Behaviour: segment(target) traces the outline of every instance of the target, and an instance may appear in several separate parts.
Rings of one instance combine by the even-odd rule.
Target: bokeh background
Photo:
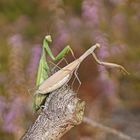
[[[92,57],[89,57],[83,62],[78,71],[82,84],[78,93],[79,97],[86,101],[86,106],[85,115],[98,122],[116,129],[135,138],[140,139],[140,44],[140,0],[62,0],[0,0],[0,140],[18,140],[32,123],[36,117],[32,109],[32,93],[29,94],[28,89],[35,89],[35,80],[44,35],[51,34],[53,41],[50,45],[52,50],[55,55],[68,44],[71,46],[75,53],[76,57],[80,56],[83,52],[96,43],[100,43],[103,47],[95,52],[100,59],[101,60],[115,62],[125,66],[130,73],[130,75],[124,75],[117,70],[116,69],[110,70],[96,64]],[[86,124],[83,123],[68,132],[62,139],[65,140],[112,140],[122,140],[114,135],[109,134],[96,128],[92,128]],[[69,62],[73,60],[70,54],[66,57]],[[78,84],[78,83],[75,84],[75,88]]]

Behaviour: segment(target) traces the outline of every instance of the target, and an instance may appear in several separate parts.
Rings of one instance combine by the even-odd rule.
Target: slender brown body
[[[71,63],[65,67],[55,73],[41,84],[38,89],[38,91],[37,89],[38,93],[45,94],[51,92],[56,89],[62,86],[62,85],[67,83],[70,79],[72,75],[72,74],[77,66],[79,65],[79,61],[77,60],[75,60],[75,61]]]
[[[98,47],[99,47],[99,44],[97,44],[93,46],[89,49],[80,57],[63,68],[55,73],[41,84],[38,89],[37,92],[38,93],[42,94],[46,94],[55,90],[58,88],[59,88],[64,84],[68,82],[72,76],[73,72],[77,69],[82,61],[90,54]]]
[[[67,83],[70,79],[71,78],[73,73],[75,72],[73,71],[76,71],[81,63],[88,55],[92,54],[94,58],[98,64],[107,66],[120,68],[122,70],[126,73],[129,73],[120,65],[112,63],[104,62],[99,61],[94,53],[93,53],[96,48],[101,46],[98,44],[96,44],[90,48],[81,56],[77,59],[66,66],[55,73],[41,84],[37,90],[36,93],[42,94],[46,94],[55,90],[59,88],[63,85]]]

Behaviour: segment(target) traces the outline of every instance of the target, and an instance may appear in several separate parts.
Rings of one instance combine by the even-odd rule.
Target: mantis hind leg
[[[75,82],[76,78],[76,76],[75,76],[72,82],[71,87],[73,90],[73,86]]]
[[[77,93],[81,85],[81,82],[78,76],[77,69],[78,71],[78,66],[74,72],[74,76],[75,74],[74,80],[73,80],[71,85],[73,89],[73,87],[74,83],[76,79],[77,79],[77,80],[79,84],[78,88],[76,90]]]
[[[60,71],[61,67],[58,65],[62,62],[58,62],[57,64],[53,63],[55,62],[49,61],[53,66],[52,70],[55,70],[57,67]],[[60,61],[61,61],[61,60],[60,59]]]
[[[50,61],[50,63],[54,65],[53,69],[57,68],[56,67],[60,69],[62,68],[60,67],[59,66],[60,63],[61,65],[62,61],[65,61],[68,66],[68,63],[65,57],[63,57],[56,65],[54,62]]]

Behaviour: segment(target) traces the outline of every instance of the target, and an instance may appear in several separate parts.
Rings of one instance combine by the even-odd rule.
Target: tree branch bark
[[[38,117],[34,123],[27,131],[21,139],[22,140],[58,140],[69,130],[76,125],[80,124],[82,121],[84,113],[85,103],[86,102],[82,101],[78,98],[77,99],[77,94],[72,91],[67,85],[66,85],[58,89],[50,94],[48,98],[46,100],[44,108],[41,112]]]

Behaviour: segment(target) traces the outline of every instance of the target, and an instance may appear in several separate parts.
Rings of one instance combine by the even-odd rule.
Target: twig
[[[45,106],[43,110],[38,117],[35,122],[28,130],[21,139],[22,140],[58,140],[69,130],[76,125],[80,124],[82,121],[84,112],[85,102],[84,102],[77,98],[76,94],[67,86],[63,86],[63,87],[51,93],[47,99],[45,103]]]
[[[94,121],[89,118],[85,117],[84,116],[83,122],[84,122],[91,126],[95,128],[95,127],[98,128],[102,129],[102,130],[107,132],[110,133],[117,135],[119,137],[124,140],[136,140],[136,139],[129,136],[121,132],[107,126],[104,126],[104,125]]]

